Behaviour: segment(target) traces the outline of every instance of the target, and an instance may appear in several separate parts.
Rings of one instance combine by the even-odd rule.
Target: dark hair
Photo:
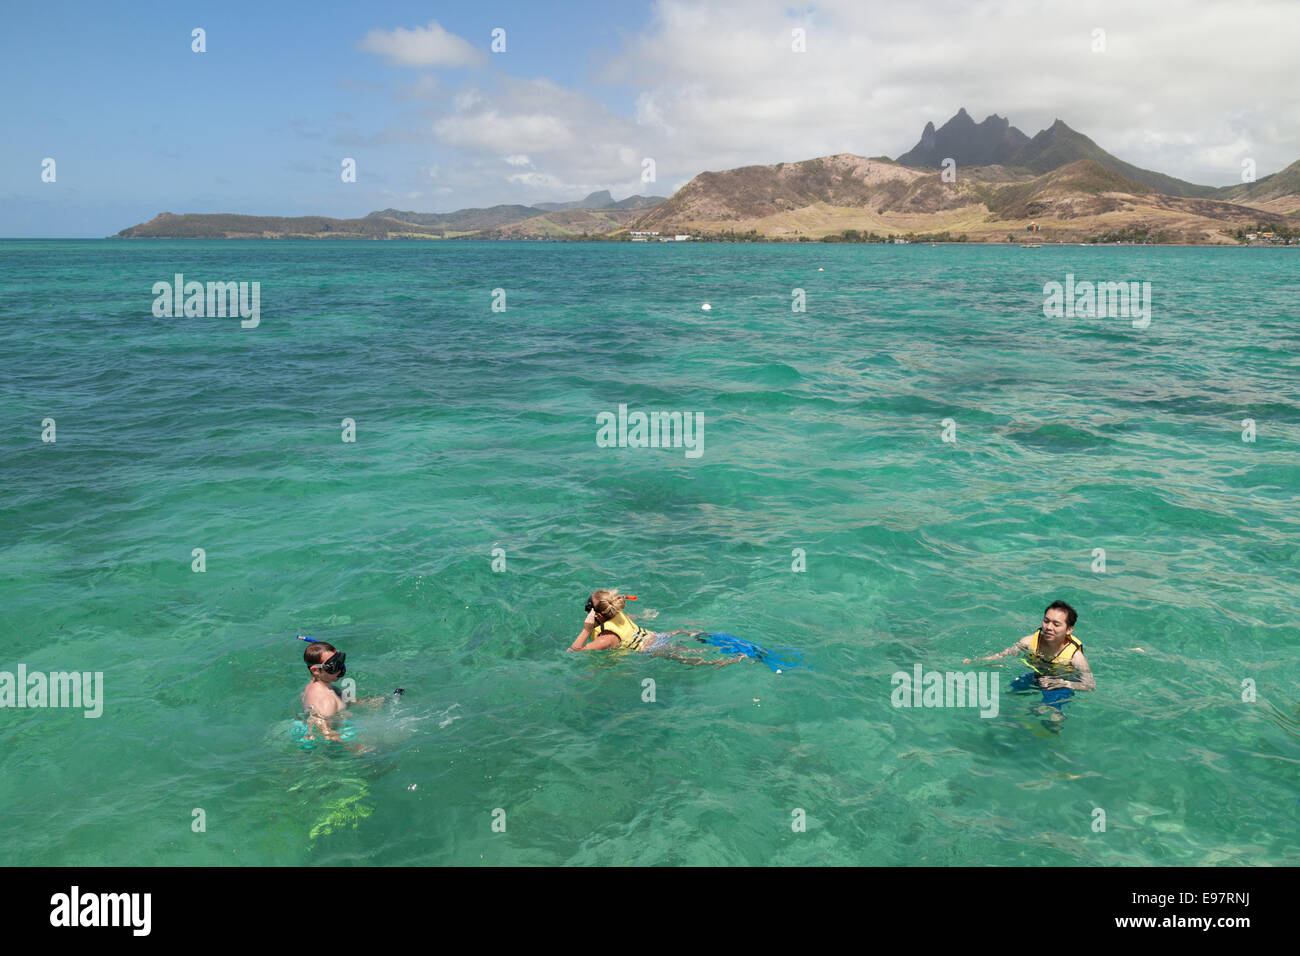
[[[322,664],[322,659],[328,657],[329,653],[336,650],[331,644],[322,641],[318,641],[309,644],[304,651],[304,660],[308,667],[310,667]]]
[[[1067,627],[1072,628],[1076,623],[1078,616],[1076,611],[1067,603],[1060,600],[1056,600],[1049,605],[1044,612],[1044,616],[1049,611],[1055,609],[1065,611],[1066,617]]]

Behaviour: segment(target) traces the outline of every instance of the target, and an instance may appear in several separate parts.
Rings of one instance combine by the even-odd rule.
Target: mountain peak
[[[603,208],[613,205],[614,201],[609,190],[599,190],[591,193],[581,200],[562,202],[533,203],[536,208],[549,212],[575,210],[591,210]]]
[[[1010,125],[1008,120],[993,113],[978,125],[963,106],[938,130],[928,121],[919,142],[912,150],[898,157],[897,162],[906,166],[928,168],[941,168],[945,159],[951,158],[960,166],[979,166],[1001,163],[1030,140],[1025,134]]]
[[[963,106],[941,129],[948,129],[954,127],[970,128],[976,126],[973,119]]]
[[[1071,128],[1058,117],[1049,128],[1042,130],[1007,160],[1006,165],[1025,168],[1036,174],[1045,174],[1081,160],[1091,160],[1112,173],[1132,182],[1167,195],[1185,197],[1209,197],[1216,191],[1211,187],[1201,186],[1159,173],[1137,167],[1121,160],[1106,151],[1089,137]]]

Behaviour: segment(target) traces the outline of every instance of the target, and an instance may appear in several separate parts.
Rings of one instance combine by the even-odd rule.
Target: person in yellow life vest
[[[724,660],[713,659],[683,653],[678,646],[672,645],[669,634],[659,634],[644,628],[634,622],[624,612],[626,600],[636,600],[635,596],[621,594],[616,590],[598,590],[591,594],[585,606],[587,613],[582,630],[569,648],[570,652],[618,649],[642,652],[671,657],[695,665],[705,664],[720,666],[738,661],[741,657]]]
[[[1031,671],[1021,675],[1012,684],[1012,690],[1027,690],[1035,687],[1043,691],[1043,703],[1061,710],[1061,705],[1077,691],[1095,690],[1095,681],[1083,651],[1082,643],[1074,636],[1073,630],[1078,614],[1067,602],[1056,600],[1045,609],[1041,626],[1037,631],[1024,637],[1002,652],[978,659],[965,659],[963,663],[993,661],[1018,652]],[[1078,677],[1070,681],[1065,677]]]

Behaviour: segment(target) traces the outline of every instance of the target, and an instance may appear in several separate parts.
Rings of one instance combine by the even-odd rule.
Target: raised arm
[[[992,655],[976,659],[964,659],[963,663],[967,664],[975,662],[985,662],[1000,659],[1017,652],[1027,651],[1030,635],[1022,638],[1010,647],[999,653]]]
[[[618,636],[611,633],[604,633],[590,644],[586,644],[596,623],[594,611],[588,613],[582,630],[568,650],[575,652],[606,649],[616,646],[619,642]]]
[[[595,618],[594,612],[588,612],[582,630],[569,649],[571,651],[581,651],[584,645],[588,639],[594,626]]]

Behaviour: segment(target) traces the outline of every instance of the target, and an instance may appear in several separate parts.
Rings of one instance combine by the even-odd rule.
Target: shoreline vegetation
[[[697,234],[684,241],[695,243],[844,244],[915,245],[983,245],[1040,247],[1063,245],[1133,246],[1150,245],[1185,247],[1221,246],[1228,247],[1300,246],[1300,235],[1293,232],[1285,238],[1251,239],[1242,238],[1236,243],[1210,242],[1189,242],[1170,237],[1168,233],[1126,229],[1080,239],[1053,239],[1040,233],[1019,235],[1009,234],[1002,238],[972,238],[965,234],[890,234],[882,236],[872,233],[852,235],[834,234],[814,238],[806,236],[766,236],[754,232],[740,233]],[[127,236],[118,235],[105,238],[190,240],[217,239],[237,241],[241,239],[282,240],[410,241],[477,241],[608,243],[631,243],[647,242],[624,234],[587,234],[556,236],[494,236],[468,235],[449,237],[415,234],[378,236],[332,232],[328,234],[293,234],[213,236],[173,235]],[[672,243],[672,239],[659,240]]]

